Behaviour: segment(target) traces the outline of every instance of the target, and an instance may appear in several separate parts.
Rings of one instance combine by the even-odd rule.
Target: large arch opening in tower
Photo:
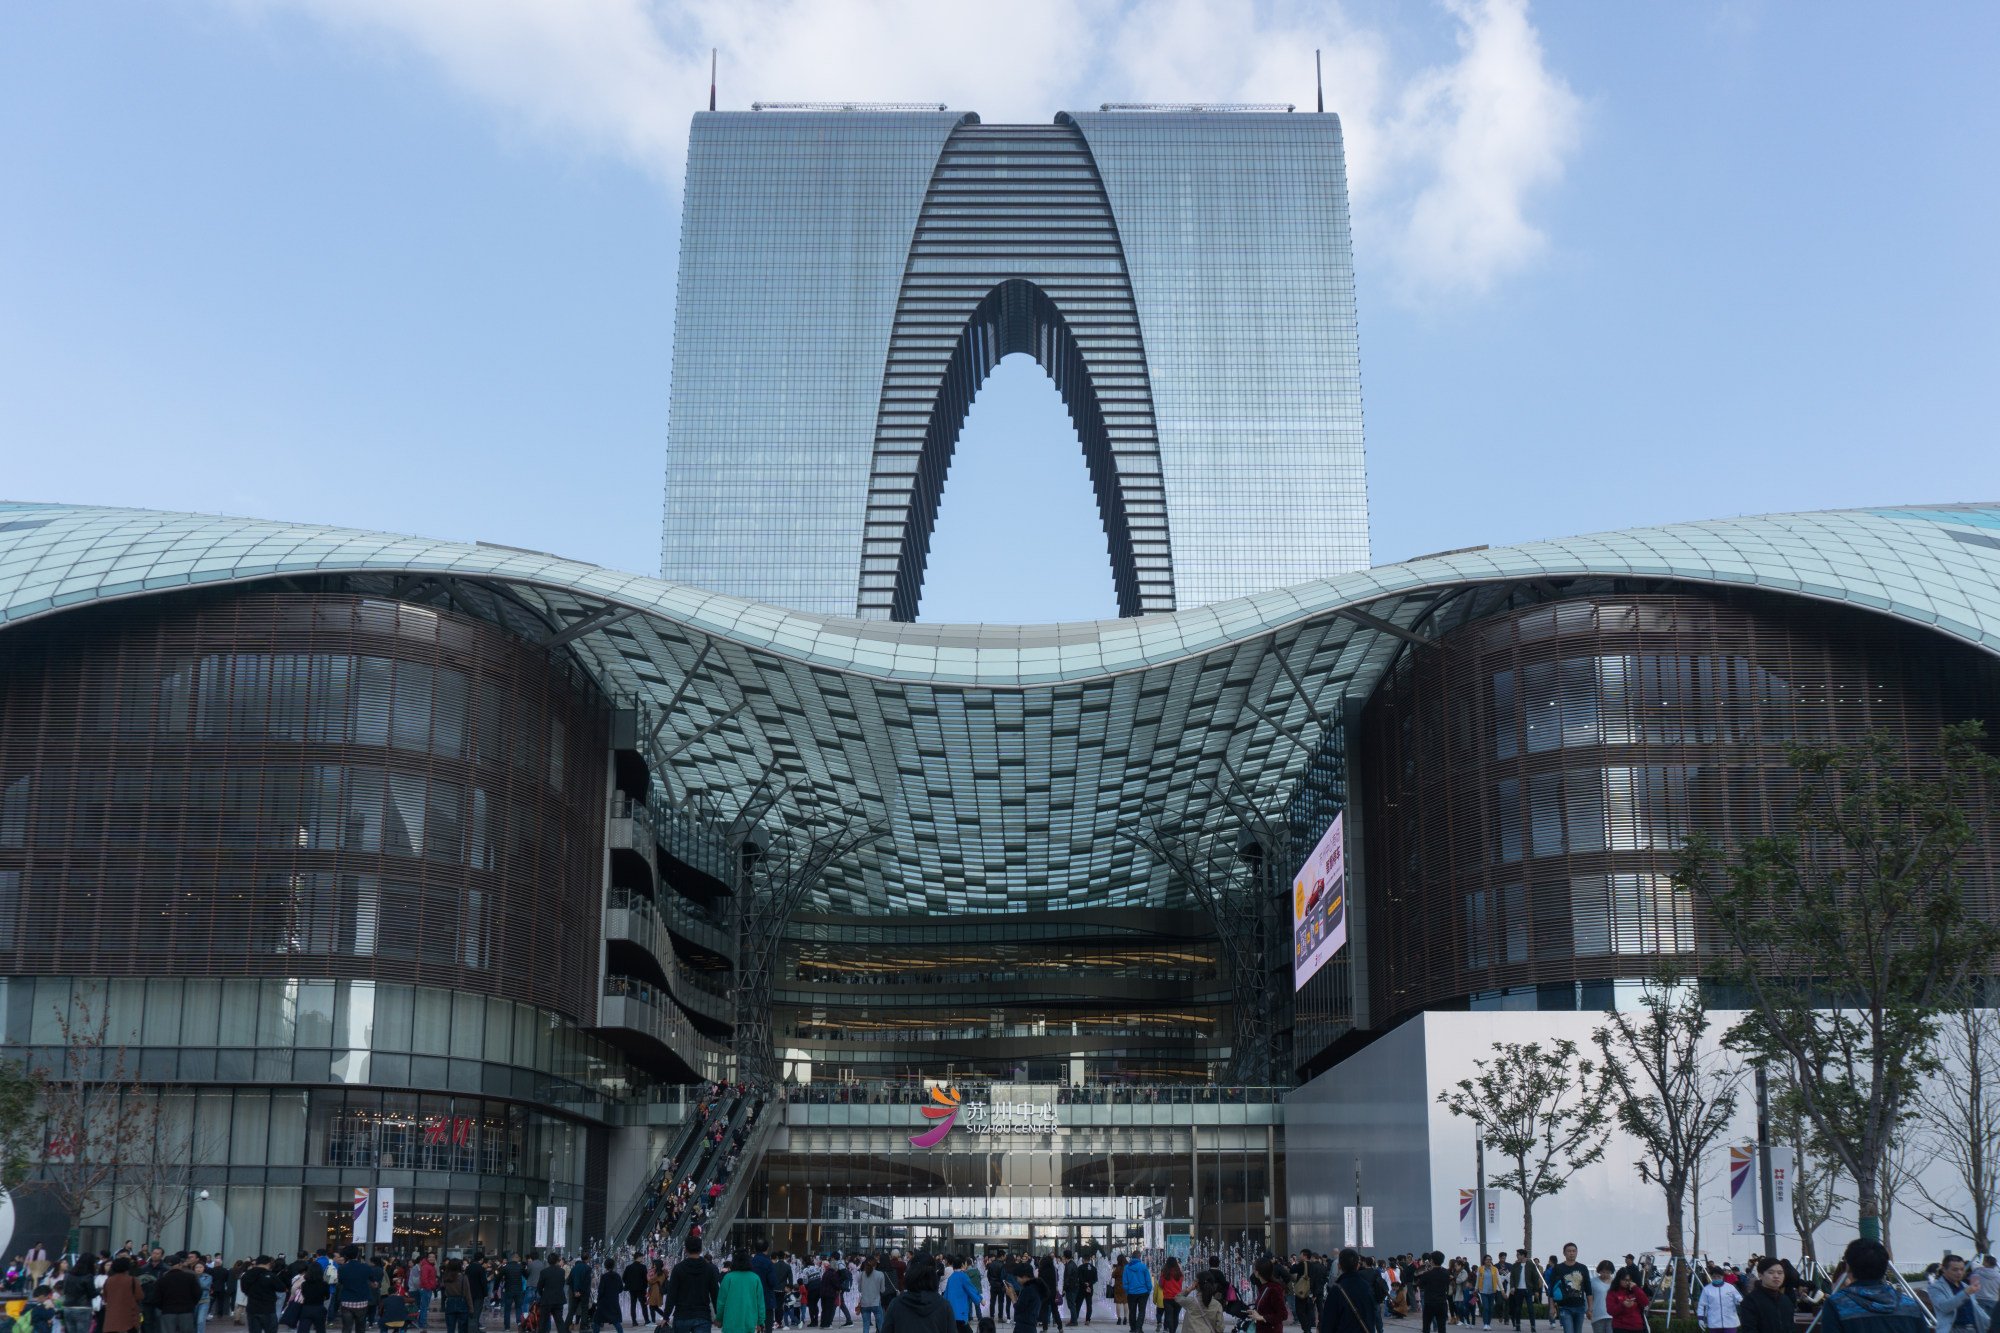
[[[990,126],[962,122],[952,132],[938,162],[913,234],[889,339],[870,471],[856,615],[905,621],[916,618],[942,485],[974,395],[1003,355],[1031,355],[1054,382],[1078,435],[1108,545],[1119,615],[1173,611],[1175,588],[1158,434],[1145,351],[1122,243],[1090,151],[1074,125]]]
[[[1081,451],[1107,544],[1118,614],[1137,614],[1142,608],[1131,533],[1103,411],[1076,340],[1049,296],[1033,283],[1016,278],[997,285],[972,313],[948,362],[919,456],[898,561],[893,620],[914,620],[921,598],[943,487],[978,392],[1004,356],[1030,356],[1046,374],[1060,396]]]
[[[941,497],[920,592],[918,620],[947,623],[1031,623],[1107,619],[1118,615],[1106,535],[1073,422],[1054,384],[1031,358],[1019,354],[1003,357],[977,394],[960,434]]]

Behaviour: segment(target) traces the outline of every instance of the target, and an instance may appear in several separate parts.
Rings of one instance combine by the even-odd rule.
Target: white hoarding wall
[[[1361,1203],[1375,1207],[1378,1252],[1442,1249],[1449,1255],[1468,1254],[1472,1247],[1461,1242],[1460,1192],[1476,1178],[1475,1129],[1437,1101],[1439,1093],[1476,1074],[1474,1064],[1500,1042],[1549,1044],[1567,1037],[1593,1060],[1599,1058],[1592,1035],[1604,1020],[1595,1012],[1454,1012],[1423,1015],[1378,1040],[1287,1098],[1286,1163],[1292,1246],[1338,1246],[1341,1207],[1355,1205],[1355,1169],[1361,1175]],[[1665,1244],[1665,1202],[1659,1186],[1641,1180],[1636,1165],[1644,1155],[1638,1142],[1614,1127],[1603,1160],[1578,1172],[1559,1194],[1536,1201],[1533,1249],[1542,1260],[1574,1239],[1588,1262],[1640,1254]],[[1730,1183],[1730,1147],[1755,1141],[1754,1085],[1746,1073],[1740,1087],[1736,1120],[1708,1157],[1700,1197],[1702,1250],[1714,1259],[1742,1261],[1761,1248],[1761,1235],[1735,1235]],[[1909,1265],[1933,1260],[1946,1249],[1968,1253],[1971,1239],[1950,1234],[1919,1218],[1914,1187],[1894,1211],[1892,1237],[1895,1253]],[[1519,1197],[1489,1185],[1488,1248],[1510,1252],[1522,1242],[1522,1208]],[[1817,1236],[1817,1253],[1829,1263],[1856,1233],[1851,1201]],[[1944,1162],[1931,1162],[1918,1176],[1939,1197],[1964,1192]],[[1796,1260],[1800,1250],[1787,1206],[1777,1209],[1780,1253]],[[1709,1037],[1712,1049],[1741,1014],[1718,1011]],[[1486,1160],[1489,1182],[1509,1165],[1489,1147]]]

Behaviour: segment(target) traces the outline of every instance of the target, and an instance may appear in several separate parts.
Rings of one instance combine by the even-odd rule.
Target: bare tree
[[[75,994],[69,1012],[56,1011],[55,1022],[64,1047],[56,1068],[43,1076],[42,1105],[46,1133],[43,1142],[43,1184],[78,1229],[111,1200],[119,1172],[130,1162],[143,1131],[144,1114],[130,1081],[126,1046],[109,1040],[109,1006],[89,992]]]
[[[220,1160],[224,1146],[220,1134],[211,1129],[197,1135],[196,1097],[192,1088],[166,1086],[158,1091],[134,1094],[139,1107],[135,1118],[132,1160],[119,1175],[120,1195],[135,1209],[147,1242],[175,1249],[167,1234],[175,1221],[183,1217],[192,1202],[196,1167]]]
[[[1892,1238],[1892,1223],[1896,1204],[1913,1192],[1913,1185],[1923,1166],[1926,1156],[1914,1123],[1905,1121],[1884,1148],[1877,1173],[1880,1200],[1881,1240],[1891,1255],[1895,1254]]]
[[[1546,1049],[1538,1043],[1495,1043],[1492,1059],[1475,1060],[1476,1075],[1440,1092],[1437,1100],[1455,1115],[1473,1120],[1487,1146],[1512,1165],[1489,1180],[1494,1187],[1517,1194],[1523,1205],[1523,1246],[1533,1255],[1532,1214],[1535,1201],[1560,1192],[1575,1172],[1603,1158],[1609,1131],[1610,1080],[1595,1062],[1581,1055],[1575,1043],[1564,1038]]]
[[[1952,1188],[1935,1191],[1920,1178],[1913,1181],[1913,1196],[1907,1201],[1911,1212],[1933,1225],[1970,1239],[1974,1251],[1984,1254],[1993,1250],[1997,1202],[2000,1198],[2000,1013],[1968,1005],[1946,1019],[1937,1048],[1940,1069],[1916,1094],[1924,1145],[1935,1159],[1951,1168]]]
[[[1698,987],[1665,975],[1646,982],[1638,1013],[1609,1012],[1593,1036],[1603,1055],[1619,1126],[1642,1145],[1645,1154],[1636,1165],[1641,1179],[1662,1187],[1667,1215],[1667,1243],[1672,1260],[1688,1257],[1683,1224],[1690,1185],[1698,1186],[1701,1160],[1723,1136],[1735,1114],[1740,1071],[1730,1066],[1717,1051],[1703,1049],[1712,1021]],[[1691,1290],[1685,1265],[1675,1263],[1676,1307],[1687,1308]]]

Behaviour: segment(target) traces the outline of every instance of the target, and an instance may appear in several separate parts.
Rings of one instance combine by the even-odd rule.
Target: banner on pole
[[[1462,1188],[1458,1191],[1459,1197],[1459,1214],[1461,1243],[1477,1243],[1478,1237],[1477,1190]]]
[[[353,1191],[351,1242],[355,1244],[370,1244],[372,1218],[371,1193],[368,1189],[358,1188]]]
[[[1486,1201],[1487,1226],[1489,1235],[1497,1231],[1497,1202],[1490,1197]]]
[[[534,1246],[539,1249],[546,1248],[549,1244],[550,1209],[545,1206],[536,1206],[534,1224]]]
[[[1730,1145],[1729,1150],[1729,1189],[1731,1204],[1732,1231],[1734,1235],[1758,1235],[1763,1231],[1759,1198],[1759,1187],[1756,1149],[1752,1146]]]
[[[1372,1206],[1362,1206],[1360,1210],[1361,1232],[1361,1249],[1372,1249],[1374,1245],[1373,1216],[1374,1210]]]
[[[552,1211],[552,1237],[551,1244],[558,1249],[567,1247],[567,1223],[569,1210],[567,1206],[555,1206]]]
[[[1796,1174],[1795,1153],[1789,1147],[1774,1146],[1769,1149],[1772,1168],[1773,1188],[1773,1212],[1780,1223],[1786,1223],[1792,1216],[1792,1189]]]
[[[393,1244],[395,1235],[395,1210],[394,1203],[395,1189],[387,1187],[374,1191],[374,1238],[376,1244]]]
[[[1343,1210],[1343,1245],[1350,1248],[1357,1246],[1358,1239],[1357,1218],[1357,1209],[1353,1206],[1345,1206]]]

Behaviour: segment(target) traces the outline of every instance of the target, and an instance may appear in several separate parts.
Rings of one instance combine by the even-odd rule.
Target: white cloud
[[[932,0],[683,0],[232,0],[240,9],[303,11],[339,30],[413,47],[463,91],[542,133],[627,156],[677,190],[690,112],[707,104],[709,49],[719,48],[723,107],[763,100],[939,101],[980,112],[986,120],[1045,120],[1056,110],[1108,101],[1235,100],[1313,105],[1311,50],[1324,49],[1330,109],[1343,115],[1362,262],[1387,260],[1406,295],[1479,293],[1537,256],[1547,240],[1529,216],[1532,197],[1557,181],[1580,136],[1581,104],[1546,63],[1524,0],[1446,0],[1458,44],[1453,59],[1402,70],[1386,34],[1355,25],[1337,4],[1278,0],[1020,0],[1006,7],[939,4]]]

